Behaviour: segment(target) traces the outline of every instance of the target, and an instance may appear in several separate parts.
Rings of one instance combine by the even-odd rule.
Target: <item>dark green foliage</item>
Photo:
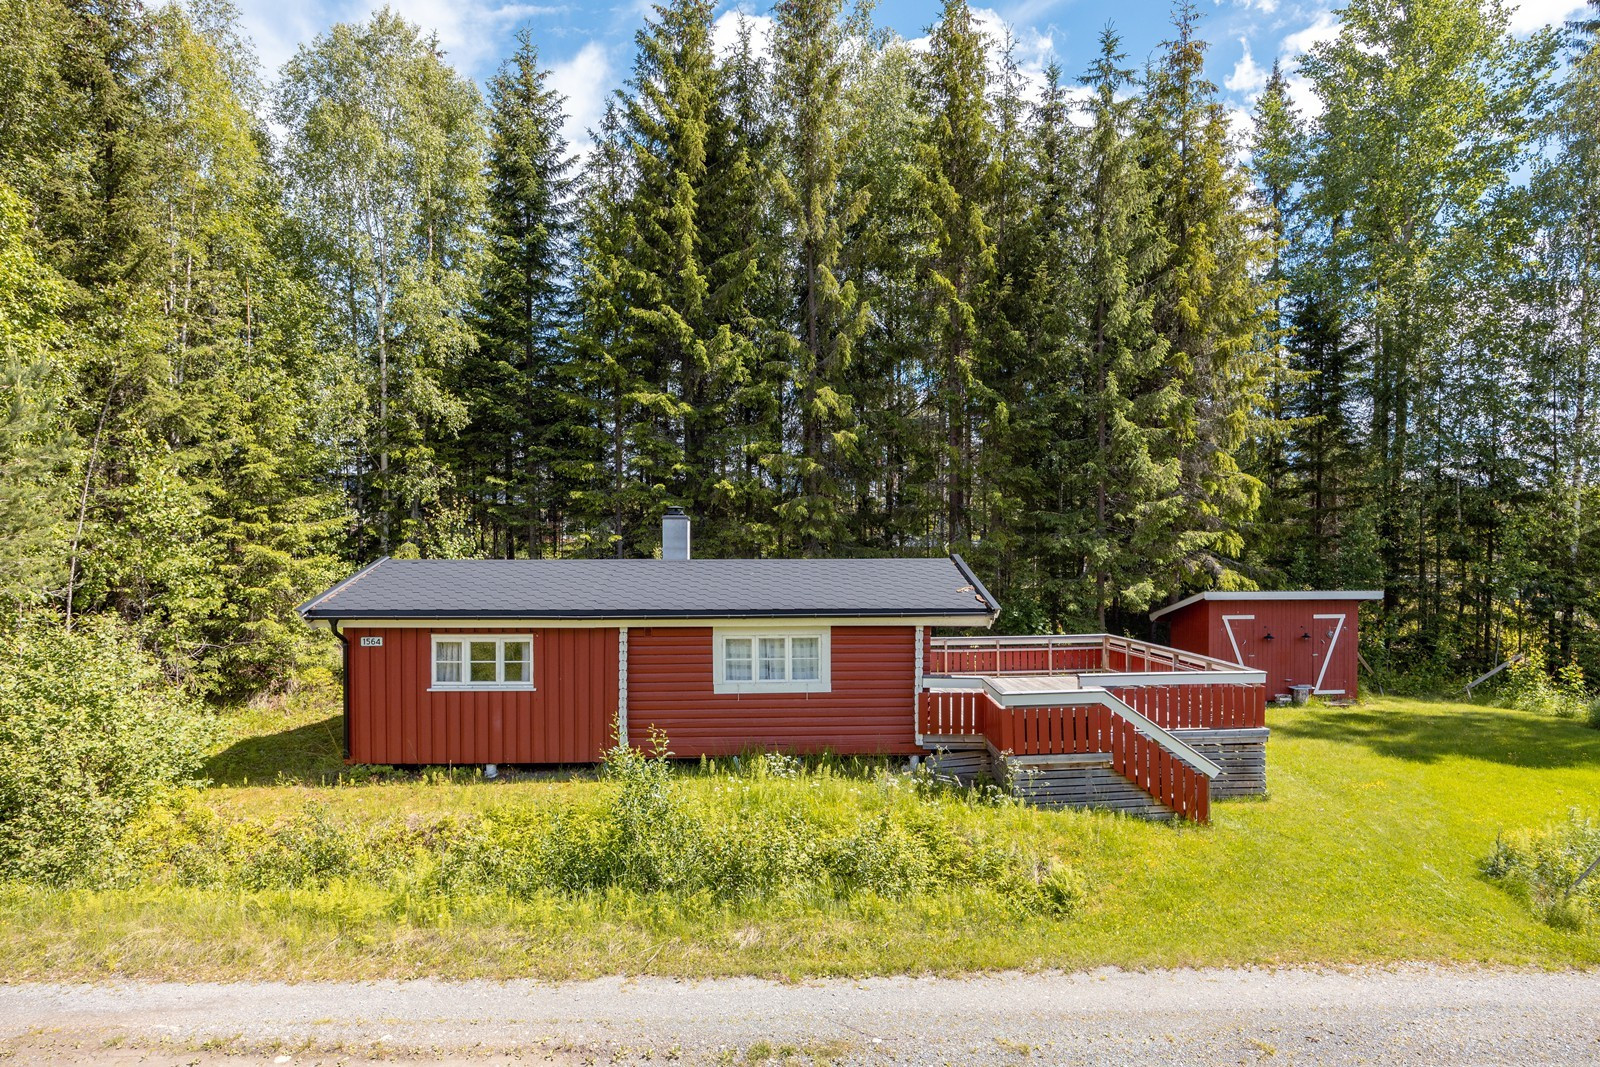
[[[1205,28],[1194,5],[1178,4],[1170,41],[1135,72],[1109,29],[1077,92],[1052,68],[1037,90],[1006,34],[989,40],[963,0],[944,2],[920,51],[831,0],[783,0],[765,53],[749,21],[719,54],[710,0],[669,0],[648,13],[631,73],[576,159],[534,38],[521,34],[482,101],[424,31],[387,8],[307,42],[266,89],[225,1],[156,8],[126,0],[0,0],[0,605],[131,621],[171,676],[226,699],[281,687],[330,646],[291,614],[295,603],[374,555],[651,556],[664,506],[687,505],[705,555],[968,553],[1005,606],[1004,629],[1144,629],[1151,606],[1200,587],[1384,586],[1387,600],[1363,629],[1364,652],[1381,674],[1431,685],[1480,672],[1521,646],[1600,674],[1600,249],[1596,47],[1591,27],[1513,38],[1503,8],[1470,0],[1359,0],[1343,12],[1338,35],[1268,80],[1243,145],[1205,71]]]
[[[584,433],[588,413],[566,335],[569,302],[564,274],[570,256],[572,165],[561,129],[563,100],[546,85],[548,76],[529,35],[518,37],[518,50],[490,82],[488,239],[476,321],[478,344],[460,366],[455,383],[468,405],[468,422],[448,446],[450,461],[478,534],[478,553],[508,558],[548,556],[563,549],[571,495],[582,476]]]

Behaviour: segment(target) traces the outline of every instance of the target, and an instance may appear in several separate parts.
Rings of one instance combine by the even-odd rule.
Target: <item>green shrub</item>
[[[124,627],[104,619],[90,620],[69,633],[51,618],[28,617],[0,641],[0,879],[26,879],[57,883],[101,878],[110,848],[123,828],[156,794],[195,775],[211,732],[205,719],[177,687],[169,683]]]
[[[1484,865],[1485,873],[1527,899],[1537,914],[1553,924],[1568,927],[1583,926],[1600,913],[1600,869],[1590,869],[1600,857],[1600,818],[1573,807],[1563,819],[1534,830],[1523,830],[1501,835]]]
[[[1575,661],[1565,664],[1551,677],[1542,647],[1534,645],[1507,670],[1508,679],[1502,696],[1510,706],[1522,710],[1564,718],[1580,718],[1589,712],[1590,698],[1582,669]]]

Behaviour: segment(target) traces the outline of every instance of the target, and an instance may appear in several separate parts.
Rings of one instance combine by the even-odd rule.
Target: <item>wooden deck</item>
[[[1113,635],[1064,635],[1044,638],[933,638],[918,711],[918,741],[929,750],[949,750],[940,757],[948,765],[976,766],[982,760],[977,748],[1010,771],[1022,766],[1027,774],[994,774],[1012,781],[1017,792],[1039,802],[1103,807],[1206,822],[1211,797],[1264,790],[1265,699],[1263,674],[1221,661]]]

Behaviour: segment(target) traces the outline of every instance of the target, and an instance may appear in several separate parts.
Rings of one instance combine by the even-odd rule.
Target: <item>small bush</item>
[[[1501,835],[1484,865],[1484,872],[1526,899],[1538,915],[1550,923],[1570,929],[1585,925],[1600,913],[1600,869],[1590,870],[1590,865],[1600,858],[1600,818],[1573,807],[1561,821],[1555,821],[1542,828]]]
[[[1542,648],[1536,645],[1530,647],[1521,660],[1509,667],[1504,697],[1510,706],[1522,710],[1564,718],[1579,718],[1589,713],[1590,698],[1582,669],[1575,661],[1565,664],[1551,678]]]
[[[98,878],[113,842],[132,818],[159,792],[196,774],[211,732],[198,709],[168,681],[125,629],[110,620],[91,620],[69,633],[56,620],[30,616],[0,641],[0,879],[25,879],[57,883]]]

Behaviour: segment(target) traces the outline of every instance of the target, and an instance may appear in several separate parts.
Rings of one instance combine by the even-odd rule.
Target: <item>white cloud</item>
[[[1290,73],[1285,79],[1287,93],[1292,104],[1304,118],[1315,118],[1323,113],[1324,108],[1321,98],[1317,95],[1311,82],[1300,75]]]
[[[609,50],[598,41],[591,40],[569,59],[555,63],[551,69],[548,85],[566,98],[565,108],[567,117],[563,132],[572,149],[579,154],[585,153],[593,145],[588,132],[597,126],[604,110],[605,102],[611,91],[613,74]]]
[[[1549,24],[1563,22],[1585,6],[1585,0],[1524,0],[1511,11],[1509,28],[1515,34],[1528,34]]]
[[[1052,37],[1030,26],[1018,26],[1010,22],[998,12],[989,8],[973,8],[972,12],[978,28],[986,37],[988,73],[992,83],[1002,74],[1004,49],[1009,33],[1013,46],[1013,58],[1023,83],[1023,96],[1033,100],[1041,99],[1045,85],[1045,71],[1054,56],[1054,42]]]
[[[749,29],[755,54],[770,58],[774,19],[769,15],[759,15],[733,9],[724,12],[715,18],[712,28],[712,41],[715,52],[719,55],[731,54],[737,47],[742,24]]]
[[[464,76],[483,79],[512,48],[512,33],[517,25],[531,19],[570,12],[566,3],[529,3],[500,0],[387,0],[389,6],[405,19],[419,26],[423,33],[436,35],[447,59]],[[331,3],[314,0],[241,0],[241,18],[257,45],[265,75],[271,79],[300,46],[309,44],[315,36],[337,22],[365,21],[384,4],[384,0],[343,0]]]
[[[1313,22],[1309,25],[1284,37],[1280,46],[1281,53],[1285,56],[1294,57],[1310,51],[1315,45],[1334,40],[1339,33],[1340,25],[1338,18],[1332,11],[1324,10],[1318,12]]]
[[[1267,80],[1267,72],[1254,61],[1247,39],[1241,37],[1240,41],[1243,51],[1232,72],[1224,81],[1224,86],[1232,92],[1250,94],[1258,92],[1265,87]]]
[[[1274,13],[1278,7],[1278,0],[1234,0],[1235,5],[1249,10],[1253,10],[1268,14]]]

